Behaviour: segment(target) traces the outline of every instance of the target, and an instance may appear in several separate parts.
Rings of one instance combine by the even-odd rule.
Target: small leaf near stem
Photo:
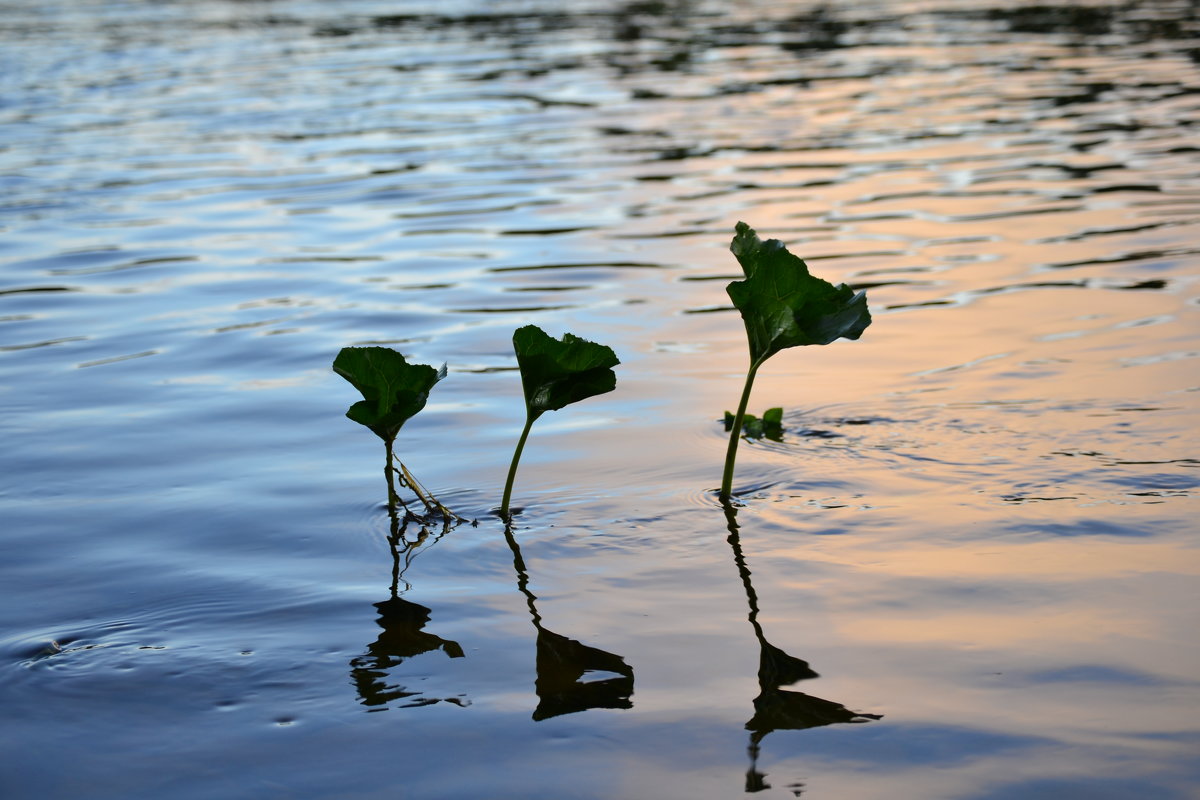
[[[760,418],[747,412],[744,416],[742,426],[742,436],[747,439],[756,439],[765,438],[777,441],[782,441],[783,428],[782,423],[783,408],[775,407],[767,410]],[[726,432],[733,430],[734,414],[726,410],[723,420]]]

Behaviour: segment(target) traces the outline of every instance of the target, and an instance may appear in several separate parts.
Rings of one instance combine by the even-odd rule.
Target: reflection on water
[[[457,523],[439,516],[440,530],[433,531],[427,519],[392,512],[389,542],[393,563],[390,598],[373,606],[380,612],[376,623],[383,630],[365,653],[350,660],[351,676],[363,705],[379,707],[398,701],[395,707],[422,707],[445,701],[460,706],[471,705],[465,694],[434,698],[403,686],[388,683],[388,671],[415,657],[439,651],[453,660],[466,657],[462,645],[424,630],[430,619],[431,609],[398,596],[412,587],[404,577],[416,556],[446,536]],[[634,680],[633,670],[620,656],[582,643],[546,629],[536,605],[537,597],[529,590],[529,577],[522,554],[511,529],[505,528],[505,537],[512,554],[518,589],[524,597],[536,632],[535,692],[539,702],[531,717],[536,721],[592,709],[631,709]],[[419,527],[414,539],[405,536],[410,523]]]
[[[422,630],[429,621],[431,610],[424,606],[397,597],[375,604],[379,612],[377,623],[383,630],[375,642],[368,646],[367,652],[351,661],[351,675],[363,704],[370,706],[384,706],[393,701],[402,701],[401,706],[421,706],[443,701],[461,705],[469,704],[462,697],[436,698],[423,697],[417,692],[386,684],[387,670],[400,664],[405,660],[425,653],[441,650],[450,658],[461,658],[465,655],[460,644]]]
[[[758,674],[759,694],[753,699],[754,715],[746,724],[746,729],[751,731],[749,750],[751,764],[746,776],[746,792],[756,792],[771,788],[765,781],[766,775],[758,770],[757,765],[762,742],[769,733],[778,730],[799,730],[840,723],[858,723],[881,719],[882,715],[853,712],[841,704],[803,693],[782,689],[800,681],[820,677],[805,661],[790,655],[767,641],[758,619],[759,611],[758,597],[752,585],[751,576],[741,545],[735,507],[728,503],[724,505],[729,535],[727,540],[733,551],[735,564],[744,587],[749,608],[749,619],[760,648]]]
[[[631,709],[634,679],[633,671],[620,656],[579,642],[548,630],[542,624],[542,618],[535,605],[537,598],[528,588],[529,579],[524,560],[511,528],[506,527],[505,536],[512,553],[518,580],[518,588],[524,596],[536,631],[536,692],[539,702],[533,714],[534,721],[596,708]]]
[[[1041,797],[1190,798],[1195,788],[1197,428],[1200,32],[1193,0],[1094,2],[711,0],[458,0],[232,1],[0,0],[0,420],[7,469],[0,485],[0,679],[1,793],[50,797],[394,797],[396,741],[406,748],[405,793],[429,797],[726,798],[742,788],[751,737],[750,789],[787,798],[781,775],[803,777],[805,798],[1019,800]],[[521,474],[528,507],[508,542],[499,524],[397,532],[378,506],[378,454],[338,417],[350,397],[327,366],[341,346],[387,343],[418,363],[450,364],[432,402],[400,435],[427,485],[456,512],[487,519],[522,420],[510,331],[527,323],[602,339],[623,355],[618,390],[539,431]],[[726,246],[737,219],[785,242],[820,274],[871,291],[876,323],[854,347],[774,358],[755,383],[757,409],[783,408],[780,432],[741,443],[733,573],[713,497],[725,438],[720,421],[746,368],[744,332],[723,288],[738,272]]]
[[[363,704],[369,706],[385,706],[396,700],[404,707],[422,706],[444,701],[460,706],[470,704],[463,696],[440,698],[423,697],[419,692],[386,683],[388,671],[413,657],[440,650],[450,658],[463,658],[465,654],[461,645],[422,630],[430,619],[431,609],[399,597],[399,585],[413,560],[423,548],[429,548],[450,531],[452,521],[444,518],[439,533],[432,533],[426,522],[406,513],[401,517],[394,508],[389,508],[391,531],[388,539],[393,561],[390,596],[387,600],[374,604],[379,613],[377,623],[382,631],[366,652],[351,661],[351,676]],[[416,537],[410,540],[405,537],[408,526],[414,522],[420,526]],[[405,581],[406,589],[412,587]]]

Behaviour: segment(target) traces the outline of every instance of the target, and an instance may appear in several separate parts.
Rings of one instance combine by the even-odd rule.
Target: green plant
[[[384,441],[386,453],[385,474],[388,490],[388,509],[394,514],[398,503],[408,509],[396,492],[397,475],[400,486],[409,488],[429,511],[438,511],[448,518],[455,516],[420,485],[401,461],[394,456],[394,441],[403,424],[425,407],[429,393],[435,384],[446,376],[446,367],[437,370],[427,365],[407,363],[402,355],[389,347],[344,347],[335,358],[332,368],[363,394],[364,400],[354,403],[345,414],[348,418],[369,428]]]
[[[749,344],[750,364],[736,414],[730,424],[731,431],[720,492],[721,500],[730,499],[737,448],[753,383],[758,370],[769,358],[782,350],[797,346],[829,344],[839,338],[858,339],[871,322],[865,292],[856,293],[846,284],[835,286],[810,274],[805,262],[788,251],[781,241],[773,239],[761,241],[754,230],[743,222],[738,222],[730,248],[742,268],[746,279],[728,284],[727,292],[743,319]]]
[[[527,414],[525,424],[517,444],[507,477],[499,514],[506,522],[511,519],[509,508],[516,470],[533,423],[546,411],[559,409],[584,399],[611,391],[615,388],[616,378],[612,368],[620,363],[612,349],[566,333],[561,340],[551,337],[535,325],[527,325],[514,331],[513,342],[521,375]]]
[[[742,426],[742,435],[750,439],[766,438],[776,441],[782,441],[782,420],[783,410],[779,406],[767,410],[761,418],[748,413],[743,415]],[[735,417],[733,413],[726,411],[723,419],[726,432],[732,430]]]

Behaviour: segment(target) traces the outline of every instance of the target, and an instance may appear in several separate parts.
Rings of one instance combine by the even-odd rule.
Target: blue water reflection
[[[853,5],[688,0],[544,3],[388,0],[235,2],[0,1],[0,418],[6,468],[0,486],[0,681],[1,793],[18,797],[595,797],[814,797],[818,798],[1185,797],[1195,783],[1195,709],[1196,284],[1200,207],[1194,132],[1200,87],[1193,3],[1174,0],[1103,5],[879,0]],[[716,495],[724,435],[721,424],[745,367],[745,341],[723,286],[738,272],[726,246],[741,219],[808,259],[815,273],[868,290],[877,320],[863,340],[777,360],[761,373],[751,409],[785,408],[781,435],[741,444],[735,549]],[[380,492],[378,447],[341,416],[353,394],[329,369],[341,346],[382,343],[450,371],[396,448],[443,502],[481,524],[455,527],[398,578],[396,538]],[[510,334],[526,322],[610,342],[622,360],[617,391],[545,420],[522,466],[524,512],[510,542],[490,514],[523,416]]]

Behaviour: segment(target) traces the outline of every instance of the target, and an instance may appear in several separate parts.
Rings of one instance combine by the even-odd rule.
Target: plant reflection
[[[388,540],[393,560],[390,599],[374,604],[380,613],[376,622],[383,630],[364,654],[351,660],[351,676],[362,704],[380,710],[397,700],[400,707],[414,707],[446,702],[461,706],[469,703],[463,696],[439,698],[426,697],[405,687],[387,683],[388,671],[412,657],[439,650],[451,658],[462,658],[466,654],[458,643],[424,631],[424,626],[429,622],[431,609],[401,598],[399,586],[403,582],[405,592],[412,587],[403,577],[416,555],[439,541],[452,527],[451,519],[442,517],[440,530],[434,533],[428,520],[406,513],[401,519],[392,508],[390,512],[390,533]],[[414,521],[420,526],[414,539],[406,538],[407,528]]]
[[[529,578],[521,552],[510,527],[506,527],[505,536],[513,554],[519,589],[526,598],[537,634],[536,645],[536,674],[535,689],[539,702],[532,716],[536,721],[595,708],[632,709],[633,671],[620,656],[579,642],[548,630],[542,626],[535,602],[537,598],[528,588]]]
[[[754,714],[744,727],[751,732],[748,750],[751,763],[746,775],[745,792],[752,793],[771,788],[766,782],[766,774],[758,771],[757,762],[762,741],[775,730],[799,730],[840,723],[859,723],[880,719],[882,715],[853,712],[841,704],[799,692],[780,688],[800,681],[820,677],[805,661],[790,655],[767,641],[758,619],[759,610],[758,599],[751,580],[751,574],[741,547],[735,508],[726,501],[724,507],[729,535],[727,539],[734,553],[734,559],[746,593],[749,607],[749,620],[760,646],[758,675],[759,693],[753,700]]]

